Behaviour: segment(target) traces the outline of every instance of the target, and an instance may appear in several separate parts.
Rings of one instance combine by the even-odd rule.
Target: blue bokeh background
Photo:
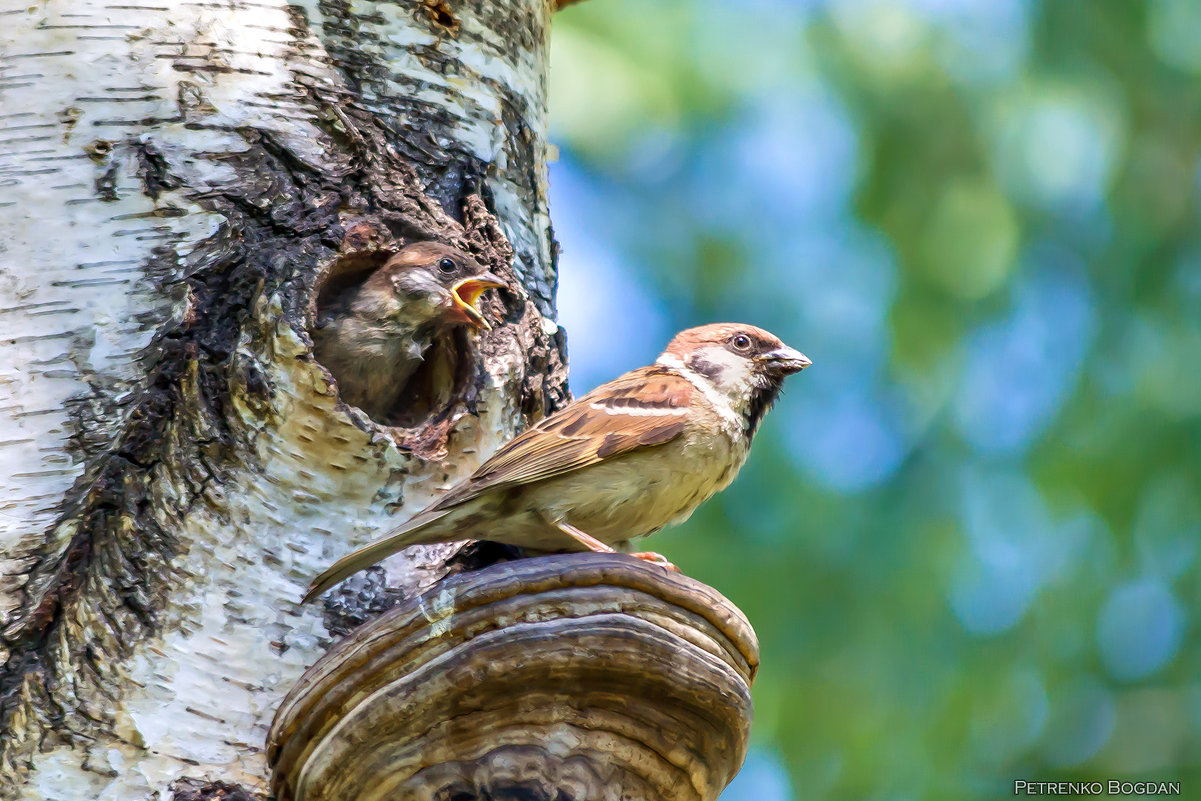
[[[1165,779],[1201,793],[1201,639],[1198,635],[1201,436],[1201,4],[1190,0],[1070,3],[1027,0],[590,0],[556,15],[551,66],[552,207],[562,252],[559,300],[576,394],[653,358],[677,329],[734,319],[764,326],[814,359],[769,416],[740,479],[687,523],[650,541],[686,572],[722,590],[748,614],[762,641],[753,749],[723,801],[969,799],[1012,795],[1014,780]]]

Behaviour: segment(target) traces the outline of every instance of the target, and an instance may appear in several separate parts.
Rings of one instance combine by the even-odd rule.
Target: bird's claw
[[[628,555],[659,566],[674,572],[680,572],[679,568],[660,554],[655,552],[633,552]]]

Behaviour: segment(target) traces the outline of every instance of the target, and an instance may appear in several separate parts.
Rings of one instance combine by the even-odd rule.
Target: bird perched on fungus
[[[785,378],[811,365],[810,360],[768,332],[750,325],[722,323],[685,330],[675,337],[653,365],[636,369],[590,392],[512,440],[446,495],[380,540],[341,559],[314,580],[304,600],[308,601],[355,573],[409,545],[483,538],[535,551],[589,550],[604,551],[688,518],[697,506],[732,482],[744,462],[759,424],[778,396]],[[662,562],[656,553],[632,555]]]
[[[486,331],[490,326],[475,304],[484,290],[506,286],[505,282],[461,250],[435,242],[419,242],[403,248],[361,283],[345,291],[320,312],[313,334],[315,358],[337,379],[340,397],[379,421],[387,418],[435,339],[453,327],[465,325]]]

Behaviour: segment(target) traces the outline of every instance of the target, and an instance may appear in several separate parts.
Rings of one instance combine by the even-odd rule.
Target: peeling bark
[[[171,784],[169,801],[260,801],[265,797],[239,785],[222,782],[209,782],[185,778]]]
[[[262,745],[275,703],[344,626],[437,579],[453,546],[406,552],[390,564],[387,583],[366,576],[322,609],[297,604],[304,585],[329,559],[369,540],[470,470],[527,421],[557,407],[565,399],[564,338],[553,320],[554,245],[547,208],[544,154],[547,0],[374,3],[216,0],[185,4],[61,1],[0,9],[0,395],[0,524],[0,798],[242,798],[266,790]],[[312,359],[308,329],[319,283],[338,263],[426,237],[456,244],[525,289],[494,301],[489,316],[504,321],[477,343],[458,343],[471,358],[466,380],[419,424],[402,430],[380,426],[338,400],[329,374]]]

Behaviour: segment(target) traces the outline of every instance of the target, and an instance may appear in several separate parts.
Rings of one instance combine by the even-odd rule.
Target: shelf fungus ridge
[[[452,577],[351,632],[303,675],[279,707],[267,742],[273,792],[279,801],[410,799],[417,801],[477,801],[517,798],[530,801],[714,801],[737,772],[745,756],[752,713],[750,690],[759,659],[755,632],[741,612],[715,590],[694,580],[626,556],[588,553],[523,559]]]

